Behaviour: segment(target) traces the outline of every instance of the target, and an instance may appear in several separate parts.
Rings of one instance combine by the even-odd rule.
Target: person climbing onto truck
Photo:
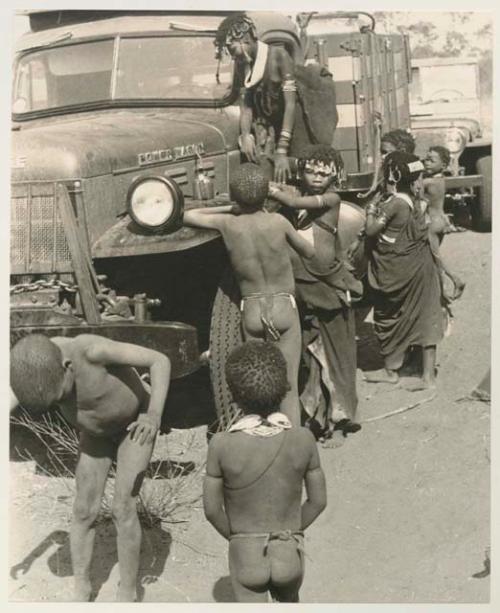
[[[226,50],[235,61],[235,78],[240,90],[240,129],[239,146],[247,160],[262,165],[270,177],[282,183],[291,177],[290,164],[288,154],[294,126],[296,107],[296,87],[294,62],[285,47],[269,45],[259,40],[254,22],[244,12],[236,12],[223,20],[219,26],[215,37],[216,55],[219,59]]]
[[[307,314],[304,326],[304,344],[307,349],[305,357],[310,366],[309,381],[301,397],[305,412],[322,426],[320,436],[324,439],[332,438],[334,431],[340,430],[344,437],[362,428],[355,421],[358,400],[356,389],[356,351],[355,324],[352,302],[362,296],[362,283],[354,278],[342,258],[337,239],[337,231],[341,199],[336,190],[341,184],[343,172],[342,156],[334,148],[323,145],[313,145],[304,149],[298,159],[298,175],[301,193],[296,195],[275,185],[271,185],[270,196],[281,204],[298,212],[296,226],[300,235],[310,242],[314,249],[315,257],[306,262],[298,258],[294,258],[294,271],[298,298],[305,305]],[[327,388],[328,401],[321,397],[321,380]]]
[[[188,210],[184,214],[184,223],[195,227],[217,229],[222,235],[241,294],[242,329],[245,340],[256,339],[272,340],[277,342],[286,359],[290,389],[282,401],[281,408],[294,425],[300,425],[300,410],[298,394],[298,373],[301,350],[301,328],[295,300],[295,285],[289,246],[305,259],[314,257],[314,249],[311,244],[298,234],[289,221],[277,213],[267,213],[263,208],[269,189],[269,181],[258,165],[248,163],[241,166],[233,173],[230,185],[230,194],[237,204]]]
[[[118,562],[120,574],[117,601],[135,601],[137,597],[137,579],[140,561],[141,529],[137,513],[137,498],[150,460],[165,404],[170,380],[170,359],[159,352],[136,345],[114,341],[97,335],[82,334],[73,338],[54,337],[32,334],[24,337],[13,346],[10,357],[10,377],[12,390],[21,406],[36,411],[53,411],[57,405],[66,420],[79,431],[79,454],[75,473],[76,489],[70,537],[71,558],[74,577],[74,601],[90,601],[91,594],[90,568],[95,536],[95,522],[99,512],[107,478],[112,462],[117,460],[112,511],[117,533]],[[134,367],[145,368],[150,370],[151,388],[143,382]]]
[[[251,340],[239,346],[229,355],[226,365],[226,377],[234,399],[245,415],[225,432],[218,433],[210,440],[203,490],[204,511],[208,520],[229,543],[229,569],[234,593],[237,602],[267,602],[269,593],[275,602],[297,602],[304,575],[304,531],[326,507],[326,484],[314,438],[307,428],[293,427],[287,416],[277,411],[288,387],[286,361],[276,344]],[[301,504],[304,483],[307,497]]]

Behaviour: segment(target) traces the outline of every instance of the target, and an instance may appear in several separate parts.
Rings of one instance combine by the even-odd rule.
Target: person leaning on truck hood
[[[258,163],[272,176],[274,165],[274,181],[285,182],[291,175],[288,153],[295,119],[296,91],[294,64],[288,52],[282,47],[268,45],[258,39],[254,22],[245,14],[240,12],[230,15],[220,23],[216,36],[215,43],[217,50],[216,54],[219,59],[226,50],[235,61],[235,77],[240,87],[240,134],[239,141],[240,149],[249,161]]]

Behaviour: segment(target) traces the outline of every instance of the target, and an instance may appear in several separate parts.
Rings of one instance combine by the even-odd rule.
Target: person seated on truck
[[[451,157],[448,149],[442,146],[430,146],[424,161],[425,171],[423,180],[424,196],[427,202],[427,215],[429,230],[429,239],[434,256],[441,272],[441,279],[444,296],[448,302],[460,298],[465,288],[465,284],[461,278],[451,270],[450,266],[446,263],[440,251],[440,245],[443,241],[444,235],[453,231],[453,227],[444,211],[445,191],[444,173],[449,164]],[[446,275],[453,283],[453,291],[450,295],[446,288],[445,279]]]
[[[298,393],[298,373],[301,349],[301,328],[295,300],[295,285],[289,246],[304,258],[313,258],[314,250],[310,243],[299,235],[288,220],[278,213],[268,213],[263,208],[269,189],[268,179],[258,165],[244,163],[232,176],[230,184],[230,194],[237,204],[189,210],[184,212],[184,223],[195,227],[218,229],[222,235],[241,294],[242,329],[245,340],[260,339],[276,341],[285,356],[288,368],[288,375],[291,388],[283,400],[281,409],[291,420],[294,425],[300,425],[300,413]]]
[[[282,46],[266,44],[258,39],[255,25],[251,18],[243,12],[235,12],[223,20],[218,27],[215,40],[217,58],[221,58],[226,50],[235,62],[235,79],[240,91],[240,131],[239,144],[241,151],[248,161],[260,164],[266,171],[269,177],[283,183],[291,177],[290,163],[288,153],[294,127],[296,107],[296,87],[294,62],[287,50]]]
[[[355,278],[347,267],[339,250],[337,232],[341,199],[336,191],[341,183],[343,172],[343,161],[341,155],[333,147],[322,145],[311,145],[302,151],[297,163],[301,194],[295,194],[275,184],[270,187],[270,197],[299,213],[296,224],[299,234],[311,243],[315,252],[314,258],[307,262],[297,258],[294,262],[297,296],[305,306],[308,326],[304,326],[304,345],[310,348],[305,357],[310,366],[310,377],[302,398],[304,410],[322,426],[321,438],[332,438],[334,430],[341,430],[344,437],[350,432],[356,432],[362,427],[354,421],[357,408],[356,375],[357,362],[354,312],[352,308],[352,301],[360,299],[363,291],[362,283]],[[320,392],[321,388],[318,363],[324,368],[322,379],[328,389],[329,400],[326,407]]]
[[[53,411],[57,406],[65,419],[79,431],[79,454],[75,473],[76,487],[70,538],[71,555],[74,578],[74,600],[87,602],[91,597],[90,569],[95,533],[95,521],[99,512],[108,473],[114,460],[116,468],[112,514],[117,529],[117,544],[120,579],[117,595],[117,601],[134,601],[137,597],[137,579],[140,559],[141,531],[136,506],[140,488],[151,457],[156,436],[159,429],[170,381],[170,361],[166,356],[156,351],[132,344],[119,342],[91,334],[82,334],[73,338],[54,337],[32,334],[24,337],[13,346],[10,357],[10,371],[11,387],[21,406],[32,411]],[[150,369],[151,387],[144,383],[134,367]]]
[[[226,432],[216,433],[209,444],[203,495],[205,516],[218,532],[229,541],[229,568],[235,599],[239,602],[267,602],[269,592],[273,600],[281,602],[298,602],[304,571],[303,532],[326,507],[326,486],[314,437],[307,428],[293,427],[287,416],[277,411],[288,387],[286,362],[279,348],[274,343],[251,341],[239,346],[229,355],[226,365],[226,378],[234,399],[245,415]],[[301,504],[303,483],[307,494],[306,500]]]

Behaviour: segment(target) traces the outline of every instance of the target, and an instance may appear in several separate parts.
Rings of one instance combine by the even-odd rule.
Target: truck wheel
[[[483,186],[478,189],[478,196],[474,212],[474,219],[477,229],[485,231],[491,230],[492,216],[492,165],[491,156],[479,158],[476,164],[477,173],[483,175]]]
[[[219,425],[219,430],[226,430],[234,420],[238,412],[227,385],[225,375],[225,366],[227,358],[231,351],[243,342],[241,331],[240,300],[239,290],[231,270],[228,268],[223,276],[217,291],[212,311],[210,331],[210,373],[215,404]]]

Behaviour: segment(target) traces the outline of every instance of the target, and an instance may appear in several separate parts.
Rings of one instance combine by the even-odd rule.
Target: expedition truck
[[[12,114],[11,261],[11,341],[32,330],[60,336],[91,332],[164,350],[172,361],[174,385],[194,390],[193,377],[201,376],[202,354],[209,355],[215,405],[223,426],[231,416],[231,400],[222,374],[226,355],[240,340],[238,302],[227,268],[227,256],[217,232],[182,227],[183,209],[227,202],[231,174],[242,161],[238,147],[239,113],[231,59],[215,60],[214,35],[226,12],[37,11],[29,13],[31,30],[18,41],[14,66]],[[340,248],[347,247],[363,223],[363,196],[372,187],[379,164],[380,131],[409,125],[408,84],[411,74],[407,39],[400,35],[376,35],[373,17],[361,13],[299,14],[295,21],[282,13],[251,13],[261,41],[285,46],[298,66],[318,65],[335,80],[338,124],[323,127],[333,135],[333,143],[342,153],[346,165],[339,231]],[[328,27],[331,23],[356,24],[333,34]],[[298,105],[304,118],[308,111],[303,100]],[[306,35],[309,24],[315,24],[315,35]]]
[[[450,166],[451,176],[446,178],[447,189],[451,192],[448,199],[448,203],[467,204],[477,229],[490,229],[492,220],[492,192],[491,129],[489,135],[482,123],[482,115],[478,61],[474,58],[450,57],[452,58],[434,57],[412,60],[412,79],[410,95],[411,129],[417,140],[417,154],[424,155],[430,145],[445,145],[450,151],[452,159]]]

